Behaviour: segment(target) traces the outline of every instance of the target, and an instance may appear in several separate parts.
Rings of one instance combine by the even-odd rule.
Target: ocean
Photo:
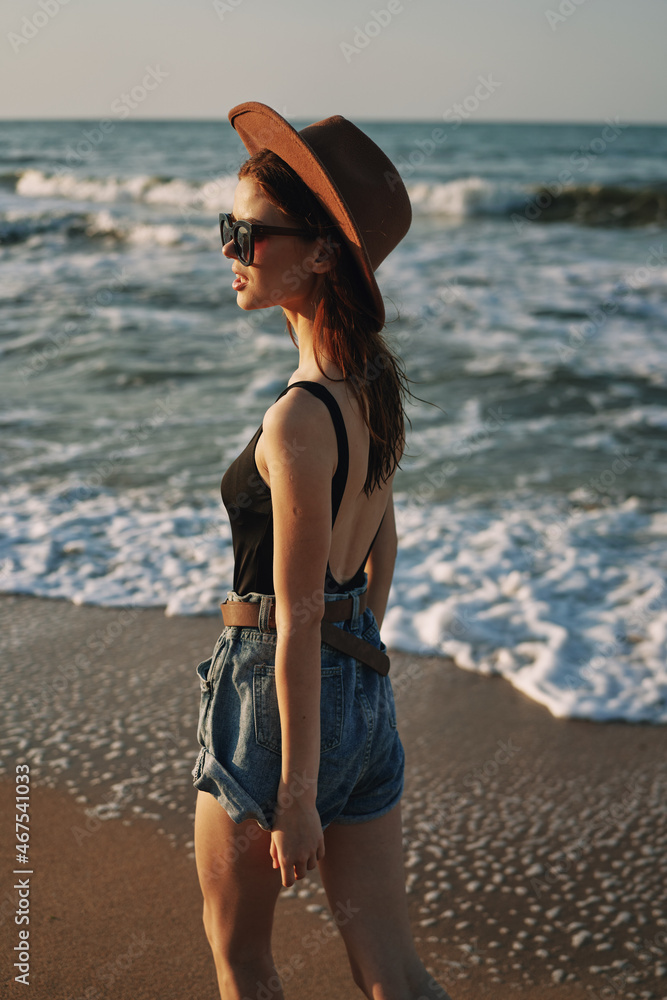
[[[411,404],[408,449],[394,481],[400,553],[382,632],[388,646],[419,654],[448,654],[463,669],[502,676],[557,717],[667,723],[667,391],[667,173],[667,127],[634,125],[611,119],[590,124],[357,122],[388,153],[409,187],[415,219],[408,235],[377,273],[387,304],[387,338],[403,357],[417,400]],[[223,470],[247,443],[299,361],[280,312],[241,313],[220,251],[217,213],[230,209],[243,147],[227,122],[109,121],[0,122],[1,397],[3,497],[0,527],[0,590],[116,607],[164,607],[167,615],[216,614],[232,583],[231,532],[218,490]]]

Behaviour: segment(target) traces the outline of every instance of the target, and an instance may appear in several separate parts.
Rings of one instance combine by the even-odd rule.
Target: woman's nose
[[[237,259],[238,255],[235,248],[233,240],[231,240],[227,243],[222,246],[222,252],[224,256],[230,259]]]

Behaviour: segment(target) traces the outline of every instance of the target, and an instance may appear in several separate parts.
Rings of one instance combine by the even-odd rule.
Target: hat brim
[[[340,229],[364,281],[369,300],[369,305],[382,327],[385,320],[385,307],[363,237],[339,189],[321,160],[301,134],[297,131],[277,112],[264,104],[256,102],[246,102],[235,107],[228,113],[229,120],[251,156],[262,149],[268,149],[275,153],[289,165],[308,186]]]

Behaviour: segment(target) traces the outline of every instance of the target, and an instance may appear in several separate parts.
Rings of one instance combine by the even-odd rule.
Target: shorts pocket
[[[253,680],[253,707],[256,743],[260,746],[277,754],[281,755],[281,726],[275,679],[275,666],[261,663],[254,665]],[[340,745],[342,738],[344,708],[343,695],[343,667],[338,665],[321,668],[320,751],[323,754],[334,749]]]
[[[204,741],[207,713],[210,705],[211,697],[211,685],[209,677],[213,657],[209,658],[199,663],[196,668],[196,672],[198,676],[200,685],[200,700],[197,731],[197,737],[201,746],[205,746]]]
[[[228,629],[225,629],[218,639],[214,648],[212,656],[202,661],[197,665],[196,670],[200,686],[200,700],[197,731],[197,738],[202,747],[207,746],[206,739],[208,720],[216,678],[220,673],[228,649],[227,636]]]

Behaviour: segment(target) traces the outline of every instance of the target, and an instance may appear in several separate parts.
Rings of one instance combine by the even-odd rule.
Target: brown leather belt
[[[331,623],[348,620],[353,614],[353,599],[347,599],[339,601],[325,602],[325,609],[321,625],[321,640],[336,649],[364,663],[384,676],[389,673],[390,661],[386,653],[357,636],[338,627]],[[220,605],[225,626],[258,627],[260,607],[260,602],[226,601]],[[275,630],[275,603],[272,603],[268,620],[268,627]],[[367,605],[366,592],[359,597],[359,614],[363,613]]]

